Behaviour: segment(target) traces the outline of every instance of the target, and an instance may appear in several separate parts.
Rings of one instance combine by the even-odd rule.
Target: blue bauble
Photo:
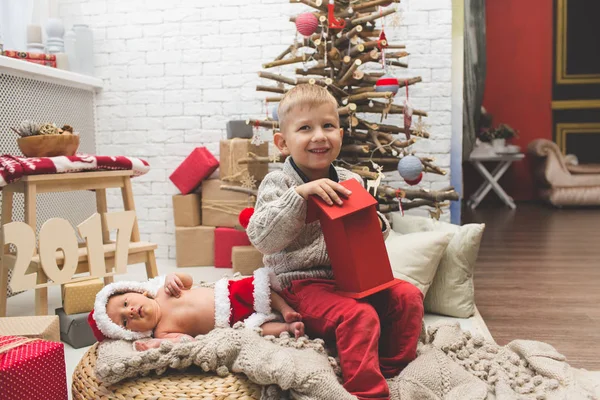
[[[386,75],[377,80],[375,88],[375,92],[392,92],[395,94],[399,91],[399,84],[398,79],[392,76]]]
[[[418,179],[421,174],[423,170],[423,166],[420,159],[413,155],[409,155],[404,157],[399,161],[398,166],[398,170],[402,178],[406,181],[414,181]]]

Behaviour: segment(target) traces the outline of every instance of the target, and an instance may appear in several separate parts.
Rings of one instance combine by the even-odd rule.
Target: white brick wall
[[[137,210],[143,239],[159,243],[157,258],[175,258],[175,244],[171,197],[177,191],[167,178],[194,146],[205,146],[217,156],[219,139],[225,136],[225,121],[264,116],[264,94],[255,91],[262,63],[271,60],[292,42],[296,30],[288,17],[307,10],[303,5],[289,4],[289,0],[220,0],[216,2],[197,0],[59,0],[61,16],[68,28],[74,22],[87,23],[93,28],[95,40],[95,74],[104,80],[104,89],[98,97],[97,116],[98,154],[124,154],[146,158],[152,167],[151,173],[134,180]],[[391,42],[407,44],[409,70],[393,69],[398,78],[422,76],[423,82],[411,87],[410,96],[415,106],[427,111],[432,139],[416,143],[415,150],[430,153],[441,167],[448,169],[451,131],[451,0],[403,0],[397,7],[402,13],[402,27],[393,29],[387,20],[386,33]],[[449,176],[428,175],[423,182],[424,187],[439,188],[449,185]],[[121,207],[120,195],[113,191],[108,198],[110,207]],[[386,123],[401,123],[400,116],[391,116]],[[404,92],[399,92],[397,102],[404,100]],[[398,180],[397,174],[389,173],[391,181]]]

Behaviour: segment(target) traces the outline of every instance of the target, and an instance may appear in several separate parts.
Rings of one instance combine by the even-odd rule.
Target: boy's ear
[[[289,148],[288,150],[287,144],[283,135],[281,132],[276,132],[273,139],[274,141],[275,146],[279,149],[282,154],[286,156],[290,155]]]
[[[342,139],[344,135],[344,128],[340,128],[340,135]]]

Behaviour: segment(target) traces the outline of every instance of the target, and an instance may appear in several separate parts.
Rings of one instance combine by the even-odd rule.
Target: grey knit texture
[[[505,346],[500,346],[461,330],[458,324],[444,322],[431,326],[419,347],[418,356],[396,377],[388,380],[392,400],[414,399],[423,400],[531,400],[536,399],[559,400],[600,399],[600,383],[586,371],[570,367],[562,355],[549,345],[538,341],[516,340]],[[246,374],[251,381],[264,386],[261,400],[277,400],[288,397],[310,400],[335,400],[354,399],[340,385],[341,373],[336,359],[327,353],[321,340],[293,339],[286,332],[279,338],[263,337],[239,323],[233,328],[217,329],[206,335],[197,337],[196,341],[178,344],[164,342],[159,348],[137,353],[132,348],[130,341],[106,341],[99,346],[96,373],[99,379],[111,385],[123,379],[155,373],[162,374],[169,368],[182,369],[194,364],[206,371],[214,371],[221,376],[233,372]]]
[[[298,186],[304,184],[303,180],[294,169],[288,157],[281,170],[270,172],[264,179],[259,188],[255,210],[246,231],[252,244],[265,255],[263,259],[264,266],[272,269],[278,277],[280,283],[283,288],[288,287],[293,280],[311,278],[320,278],[333,279],[330,260],[328,255],[322,230],[319,221],[305,224],[307,203],[294,189]],[[362,178],[358,175],[341,167],[335,167],[340,182],[350,179],[355,179],[364,185]],[[386,218],[381,216],[385,224],[384,239],[389,234],[390,226]]]

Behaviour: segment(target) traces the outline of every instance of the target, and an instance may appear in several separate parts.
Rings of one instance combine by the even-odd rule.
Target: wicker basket
[[[137,400],[164,399],[230,399],[243,400],[260,399],[261,387],[248,380],[244,375],[232,374],[222,378],[212,374],[208,374],[195,367],[191,367],[183,371],[171,370],[160,376],[150,376],[124,380],[112,386],[107,386],[97,381],[94,374],[97,343],[86,352],[73,373],[72,395],[74,400],[109,399],[133,399]]]
[[[79,135],[67,134],[55,135],[38,135],[18,138],[17,143],[22,153],[27,157],[43,157],[66,156],[73,156],[79,147],[80,141]]]

